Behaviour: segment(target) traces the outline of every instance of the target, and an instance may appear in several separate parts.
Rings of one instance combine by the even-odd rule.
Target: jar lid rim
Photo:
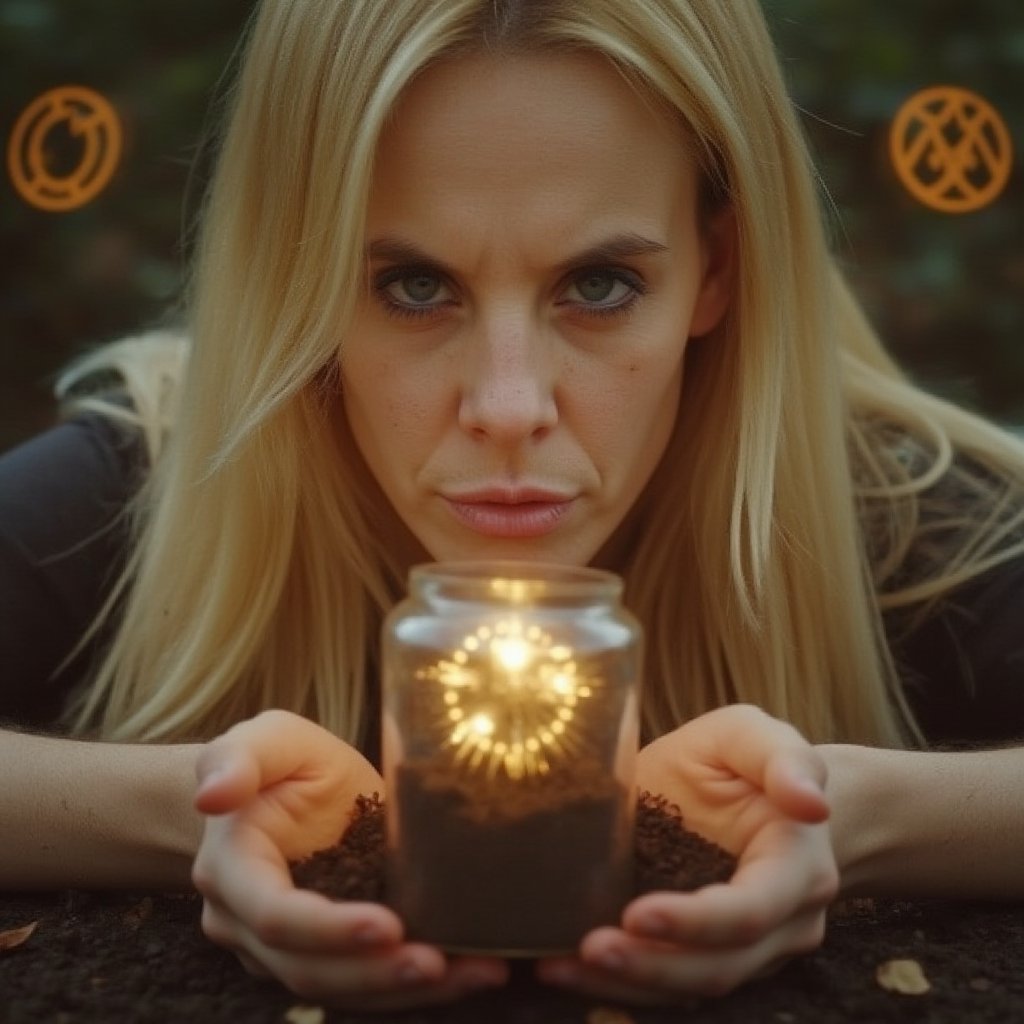
[[[431,581],[441,583],[466,584],[483,583],[489,585],[501,582],[550,587],[559,591],[582,589],[591,592],[595,589],[619,592],[623,585],[622,577],[611,571],[592,567],[532,561],[499,560],[495,561],[466,560],[422,563],[412,567],[409,572],[410,583]]]

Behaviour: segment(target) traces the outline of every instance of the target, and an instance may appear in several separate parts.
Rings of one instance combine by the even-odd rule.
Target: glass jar
[[[383,759],[387,811],[387,900],[405,922],[408,936],[452,951],[526,957],[572,950],[590,928],[616,923],[631,894],[635,764],[639,738],[640,624],[621,606],[621,578],[599,570],[521,563],[454,563],[419,566],[410,571],[409,596],[389,614],[383,629]]]

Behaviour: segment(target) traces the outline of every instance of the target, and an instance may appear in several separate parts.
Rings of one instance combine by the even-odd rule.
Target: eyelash
[[[560,302],[561,305],[573,305],[576,313],[588,317],[603,319],[628,314],[640,298],[648,292],[646,282],[636,273],[621,267],[607,266],[584,266],[575,269],[568,274],[562,289],[589,276],[606,275],[628,287],[631,293],[619,303],[605,306],[576,302]],[[398,319],[418,320],[435,315],[446,306],[447,302],[419,305],[396,302],[388,293],[387,288],[396,282],[419,275],[435,277],[446,287],[451,289],[451,285],[446,282],[444,275],[430,267],[414,265],[390,268],[379,273],[373,279],[372,290],[388,316]]]
[[[388,287],[398,281],[419,276],[435,277],[445,285],[445,277],[429,266],[410,266],[392,267],[379,273],[373,279],[373,292],[383,307],[387,315],[401,319],[415,320],[436,314],[440,306],[436,304],[413,305],[396,302],[387,292]]]
[[[609,305],[598,305],[583,303],[572,303],[576,312],[588,317],[605,319],[620,315],[628,314],[639,300],[647,293],[647,286],[643,278],[634,272],[621,267],[607,266],[578,267],[568,276],[566,286],[590,276],[607,276],[616,282],[620,282],[628,287],[630,293],[619,302]]]

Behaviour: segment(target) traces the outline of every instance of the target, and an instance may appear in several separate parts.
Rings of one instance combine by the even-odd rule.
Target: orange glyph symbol
[[[97,196],[111,179],[118,165],[122,149],[122,133],[120,121],[113,107],[103,96],[88,88],[79,86],[64,86],[50,90],[36,98],[19,117],[10,136],[7,153],[9,174],[16,190],[26,202],[42,210],[61,212],[77,209]]]
[[[971,91],[955,86],[935,86],[923,90],[910,97],[899,110],[892,124],[889,138],[891,159],[898,176],[908,191],[924,204],[941,212],[964,213],[980,209],[999,197],[1009,178],[1013,159],[1011,139],[1003,119],[987,101]]]

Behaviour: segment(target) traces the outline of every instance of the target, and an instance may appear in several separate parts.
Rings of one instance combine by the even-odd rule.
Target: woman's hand
[[[640,754],[637,777],[640,788],[666,797],[681,808],[686,826],[737,855],[738,867],[729,883],[710,885],[691,893],[650,892],[628,904],[619,927],[598,928],[583,939],[578,958],[549,959],[539,966],[541,979],[604,998],[638,1002],[668,1002],[690,995],[721,995],[754,977],[770,971],[795,954],[815,949],[823,939],[826,909],[838,891],[838,875],[826,821],[830,810],[824,796],[825,770],[823,759],[793,728],[750,706],[735,705],[708,713],[650,744]]]
[[[210,939],[233,950],[252,973],[271,974],[301,996],[346,1007],[382,1010],[456,999],[471,990],[504,983],[507,968],[500,961],[466,958],[448,961],[440,951],[427,945],[403,942],[402,922],[388,909],[378,904],[332,901],[320,894],[294,888],[287,863],[336,843],[359,795],[384,791],[381,777],[358,752],[309,720],[281,711],[269,711],[238,725],[203,748],[198,760],[196,808],[208,816],[193,870],[193,881],[204,897],[202,928]]]

